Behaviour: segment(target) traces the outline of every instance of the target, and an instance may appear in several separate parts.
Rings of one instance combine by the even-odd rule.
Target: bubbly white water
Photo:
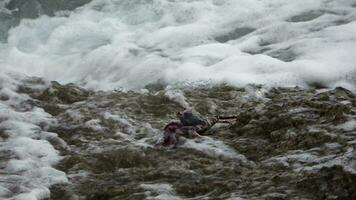
[[[340,86],[355,89],[356,69],[356,2],[352,0],[302,0],[296,1],[282,0],[111,0],[96,0],[72,12],[59,12],[56,17],[42,16],[33,20],[24,20],[9,32],[8,43],[0,45],[0,68],[38,76],[64,83],[75,82],[88,88],[109,90],[120,87],[131,89],[141,88],[150,83],[158,82],[168,84],[187,82],[207,81],[215,83],[224,82],[239,86],[251,83],[264,84],[272,86],[304,86],[315,83],[331,87]]]
[[[40,108],[35,107],[31,108],[25,101],[31,98],[25,94],[18,94],[16,91],[18,85],[22,84],[25,77],[19,76],[7,76],[4,74],[0,74],[0,167],[0,199],[10,198],[16,200],[30,200],[45,199],[50,197],[49,187],[54,184],[69,182],[65,173],[51,167],[61,159],[58,151],[52,146],[49,140],[56,140],[61,144],[66,145],[64,141],[57,137],[57,134],[45,131],[49,124],[56,123],[55,119],[50,115]],[[32,89],[42,90],[44,86]]]

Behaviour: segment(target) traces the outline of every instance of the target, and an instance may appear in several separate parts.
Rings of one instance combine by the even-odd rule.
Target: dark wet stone
[[[257,160],[264,156],[267,156],[272,151],[267,149],[268,145],[269,145],[269,141],[261,138],[245,137],[247,138],[241,138],[239,139],[237,138],[232,141],[231,146],[233,147],[239,152],[244,155],[250,160],[256,161]]]
[[[83,89],[72,84],[62,85],[56,82],[52,82],[52,86],[44,91],[41,95],[36,98],[43,101],[53,101],[57,102],[58,101],[67,104],[69,104],[84,100],[89,96],[90,92]]]
[[[29,110],[34,106],[43,108],[57,119],[57,123],[46,125],[48,131],[57,133],[67,144],[69,148],[64,147],[59,140],[48,140],[66,157],[55,167],[67,173],[72,184],[51,187],[53,199],[62,199],[76,197],[87,199],[148,199],[147,192],[154,197],[160,194],[156,191],[148,191],[142,188],[141,184],[169,184],[176,195],[182,198],[191,198],[206,197],[212,199],[228,199],[233,194],[249,199],[316,199],[315,194],[321,195],[319,199],[323,199],[325,193],[324,186],[331,187],[332,180],[336,180],[344,189],[349,182],[347,178],[355,176],[343,171],[334,171],[323,174],[311,175],[311,180],[292,169],[296,167],[304,167],[314,165],[310,163],[291,159],[284,162],[278,162],[274,159],[291,154],[309,152],[318,157],[344,153],[356,138],[351,134],[346,135],[342,129],[337,129],[336,126],[352,119],[355,114],[355,94],[341,87],[321,92],[313,89],[289,88],[273,88],[266,91],[263,99],[249,98],[249,88],[237,88],[226,85],[209,87],[182,89],[187,101],[204,117],[219,115],[238,115],[235,125],[215,127],[207,133],[213,140],[219,140],[247,158],[249,162],[243,163],[238,160],[208,154],[201,151],[179,147],[175,149],[163,149],[134,145],[139,139],[141,143],[153,145],[157,142],[153,134],[161,134],[160,130],[171,120],[177,120],[176,113],[182,110],[180,106],[165,96],[165,91],[160,90],[143,94],[132,91],[90,92],[71,84],[63,85],[52,83],[52,87],[36,96],[37,91],[29,89],[22,90],[36,98],[30,105]],[[85,123],[93,119],[97,120],[98,129],[89,126]],[[338,143],[332,150],[324,147],[329,143]],[[346,189],[346,194],[352,197],[352,189]],[[255,90],[261,90],[263,86],[250,86]],[[109,118],[104,113],[110,113],[118,118]],[[332,192],[338,194],[341,189],[335,188]],[[86,175],[77,177],[81,172]]]
[[[59,184],[55,185],[50,188],[51,194],[51,199],[62,200],[69,200],[76,199],[75,195],[70,191],[67,191],[66,186],[68,185],[64,184]]]
[[[53,116],[59,115],[61,113],[65,112],[65,109],[57,105],[53,104],[45,104],[44,103],[43,108],[45,111]]]
[[[43,87],[41,88],[45,87],[46,84],[44,80],[40,78],[35,77],[31,77],[27,79],[25,79],[23,84],[18,86],[17,91],[17,92],[21,93],[25,93],[30,95],[32,97],[36,97],[41,91],[42,93],[41,89],[40,89],[35,86]]]
[[[334,95],[338,98],[347,99],[352,99],[356,97],[351,91],[346,89],[342,87],[336,87],[333,91]]]
[[[330,100],[330,96],[326,93],[321,93],[317,95],[318,100],[321,101],[329,101]]]
[[[156,163],[148,157],[146,155],[144,152],[138,150],[127,148],[122,148],[124,149],[119,149],[111,151],[112,152],[107,152],[96,155],[93,156],[96,157],[95,168],[95,170],[106,171],[113,171],[117,170],[121,168],[144,167],[148,167],[156,165],[158,163]]]
[[[356,175],[352,173],[345,171],[342,166],[335,166],[331,167],[324,167],[315,173],[310,174],[306,174],[304,178],[299,182],[298,181],[298,186],[303,189],[314,194],[316,199],[329,199],[348,200],[352,200],[356,199]]]

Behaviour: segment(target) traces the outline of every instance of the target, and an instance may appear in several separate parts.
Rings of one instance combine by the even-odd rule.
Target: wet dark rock
[[[125,149],[119,149],[108,152],[104,152],[93,156],[95,160],[93,164],[95,165],[95,170],[106,171],[104,172],[108,171],[111,172],[122,168],[143,167],[150,167],[154,166],[158,164],[153,160],[147,156],[146,156],[144,152],[133,149],[127,148],[123,148]]]
[[[51,87],[44,91],[41,95],[37,97],[40,100],[48,102],[54,101],[55,102],[69,104],[84,100],[89,96],[90,92],[83,89],[72,84],[64,85],[60,85],[60,84],[56,82],[52,82],[52,83]]]
[[[70,200],[75,199],[74,195],[70,192],[72,191],[67,191],[64,186],[66,186],[62,184],[58,184],[56,185],[55,185],[50,188],[51,192],[51,199],[62,200]]]
[[[341,87],[336,87],[338,88],[334,88],[336,89],[331,92],[338,98],[347,99],[352,99],[356,98],[356,96],[350,91],[346,89]]]
[[[44,105],[42,106],[45,111],[50,114],[54,116],[58,115],[59,114],[64,112],[65,110],[66,109],[60,106],[49,103],[44,103],[46,104],[42,104]]]
[[[316,199],[334,199],[351,200],[356,199],[356,175],[347,171],[341,166],[335,166],[331,167],[324,167],[316,173],[311,173],[305,174],[305,178],[298,182],[298,186],[307,191],[312,191],[314,194]]]
[[[352,131],[344,131],[344,124],[353,120],[356,115],[356,107],[355,93],[342,88],[324,90],[293,88],[273,88],[261,93],[264,97],[256,98],[253,93],[261,91],[263,86],[252,86],[248,88],[237,88],[226,85],[208,87],[181,89],[188,102],[203,116],[224,115],[238,115],[238,120],[231,126],[217,126],[206,133],[214,141],[219,141],[247,158],[246,162],[233,158],[212,154],[213,150],[201,150],[182,146],[175,149],[154,148],[154,145],[161,134],[160,130],[167,122],[176,119],[176,112],[181,111],[182,107],[165,96],[166,91],[157,89],[143,93],[115,91],[109,92],[91,92],[71,84],[63,85],[53,82],[49,88],[40,90],[31,89],[30,85],[19,89],[34,98],[28,110],[35,106],[43,108],[57,119],[57,123],[47,125],[47,131],[56,133],[67,145],[62,144],[61,140],[48,139],[65,158],[55,167],[67,173],[71,184],[52,186],[52,199],[150,199],[162,194],[190,198],[227,199],[234,195],[248,199],[355,199],[355,174],[346,170],[340,166],[331,167],[327,164],[335,160],[342,160],[350,168],[354,167],[345,152],[354,152],[356,136]],[[6,131],[0,129],[1,139],[6,140]],[[326,166],[314,169],[315,165]],[[145,187],[149,185],[151,189]]]

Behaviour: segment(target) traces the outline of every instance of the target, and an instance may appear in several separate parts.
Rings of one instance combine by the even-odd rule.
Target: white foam
[[[126,119],[125,117],[109,113],[110,112],[105,112],[103,115],[106,120],[112,120],[119,125],[122,131],[126,133],[124,134],[128,134],[132,135],[135,134],[135,129],[134,125],[132,125],[133,120],[129,119]]]
[[[351,173],[356,173],[355,151],[352,147],[348,148],[346,152],[341,154],[332,154],[323,156],[315,152],[306,152],[301,150],[291,151],[287,154],[274,157],[267,159],[262,163],[267,166],[272,166],[276,164],[280,164],[285,167],[290,167],[296,172],[305,171],[316,172],[320,170],[320,169],[324,167],[341,166],[347,171]],[[326,144],[327,149],[328,148],[334,149],[340,147],[340,145],[336,143],[330,143]]]
[[[345,131],[351,131],[356,130],[356,120],[352,120],[348,121],[344,123],[337,126],[338,129],[341,129]]]
[[[37,188],[26,193],[23,193],[15,197],[14,199],[19,200],[33,200],[44,199],[50,196],[50,190],[49,192],[48,188],[42,187],[44,188]]]
[[[202,141],[197,142],[193,140],[187,139],[183,145],[181,146],[184,148],[189,148],[197,150],[207,154],[208,155],[216,157],[219,157],[231,159],[236,159],[243,162],[245,162],[248,160],[243,155],[238,153],[233,149],[224,144],[223,142],[206,136],[204,136]]]
[[[304,167],[298,168],[294,170],[297,171],[309,171],[314,172],[319,170],[324,167],[328,167],[339,166],[343,167],[344,170],[354,174],[356,174],[356,166],[355,155],[355,151],[353,148],[349,148],[347,152],[341,155],[337,156],[327,156],[319,158],[316,160],[315,165]]]
[[[24,102],[30,98],[25,94],[16,93],[18,84],[25,84],[21,81],[28,78],[18,74],[14,76],[6,73],[0,74],[0,95],[8,97],[0,102],[0,121],[1,137],[5,137],[1,139],[0,153],[7,155],[2,159],[3,171],[1,178],[7,181],[0,181],[0,196],[11,197],[14,199],[42,199],[50,197],[49,187],[54,184],[61,183],[65,183],[68,181],[65,173],[59,171],[51,167],[57,163],[61,158],[58,151],[45,139],[52,139],[58,136],[54,133],[45,132],[47,126],[56,122],[52,117],[41,108],[32,107]],[[10,189],[15,186],[20,188],[18,192],[13,194]],[[64,141],[57,139],[62,142],[62,146],[66,146]]]
[[[174,89],[167,87],[169,88],[166,88],[165,96],[167,97],[174,102],[178,103],[182,108],[190,108],[189,103],[187,102],[185,97],[182,91],[178,89],[174,90]]]
[[[95,131],[99,131],[99,132],[104,130],[104,128],[100,125],[101,121],[100,119],[93,119],[89,120],[85,122],[85,126],[86,126],[94,130]]]
[[[167,199],[176,200],[180,200],[181,198],[175,195],[175,191],[174,190],[170,184],[162,183],[158,184],[141,184],[140,186],[149,192],[146,193],[147,197],[146,199],[157,200],[163,200]],[[158,194],[159,195],[151,195],[151,192],[154,192]]]
[[[268,0],[228,0],[224,1],[204,0],[192,1],[188,0],[176,1],[164,0],[142,1],[125,1],[95,0],[81,8],[69,13],[68,17],[59,14],[55,17],[42,16],[34,20],[23,20],[20,25],[9,32],[8,44],[1,45],[0,67],[65,83],[74,82],[89,88],[109,90],[122,87],[130,89],[141,88],[150,83],[161,82],[172,84],[184,82],[210,81],[214,83],[227,82],[234,85],[241,86],[251,83],[264,84],[272,86],[305,86],[309,83],[318,82],[330,87],[339,86],[355,89],[356,59],[353,52],[356,52],[356,13],[353,0],[333,1],[313,0],[315,1],[303,0],[298,1],[278,0],[272,2]],[[319,12],[321,16],[292,22],[293,17],[310,11]],[[234,31],[246,27],[253,31],[240,37]],[[213,38],[224,36],[231,39],[225,43],[218,43]],[[284,61],[284,57],[291,62]]]

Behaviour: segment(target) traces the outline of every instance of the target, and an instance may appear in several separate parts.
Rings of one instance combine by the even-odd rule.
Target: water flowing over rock
[[[356,0],[91,0],[0,0],[0,199],[19,200],[59,200],[186,199],[271,200],[290,199],[294,200],[355,199],[356,149]],[[198,138],[170,137],[169,132],[179,126],[175,120],[184,107],[213,120],[223,115],[227,121],[236,115],[239,119],[230,125],[228,121],[217,124],[201,138],[194,134],[192,127],[184,127],[185,133]],[[172,126],[167,127],[166,138],[162,138],[162,130],[170,121]],[[170,142],[178,145],[172,148],[167,146]]]
[[[61,85],[53,81],[48,88],[38,91],[22,86],[20,91],[32,97],[26,103],[41,108],[56,118],[56,123],[50,124],[47,131],[57,133],[64,144],[55,140],[48,140],[64,158],[54,167],[66,173],[70,182],[51,186],[51,199],[202,199],[355,199],[356,151],[356,127],[351,123],[356,117],[356,94],[343,88],[327,89],[274,88],[267,90],[259,86],[250,86],[246,88],[237,88],[224,85],[179,90],[185,101],[203,115],[238,114],[239,118],[232,127],[219,126],[210,130],[202,143],[187,140],[186,144],[174,149],[164,149],[153,146],[162,135],[161,128],[169,121],[175,118],[175,113],[181,110],[181,103],[167,95],[166,90],[139,92],[128,91],[95,92],[85,90],[72,84]]]

